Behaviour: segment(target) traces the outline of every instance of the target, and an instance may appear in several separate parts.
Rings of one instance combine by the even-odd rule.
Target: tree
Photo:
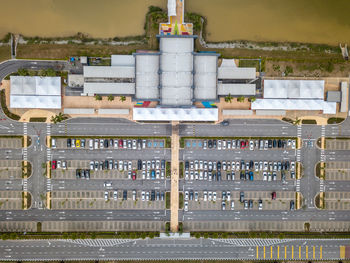
[[[113,101],[114,100],[114,96],[112,95],[108,95],[108,101]]]
[[[97,94],[93,97],[95,97],[95,100],[100,101],[102,100],[102,96]]]
[[[121,103],[122,102],[126,101],[126,97],[125,96],[121,96],[120,99]]]
[[[55,125],[56,124],[63,121],[64,120],[68,119],[68,116],[64,115],[61,111],[59,114],[51,117],[51,123],[52,121]]]
[[[254,102],[256,99],[257,98],[253,96],[249,98],[250,103],[251,102]]]
[[[229,92],[228,96],[225,97],[225,102],[227,102],[231,103],[233,98]]]
[[[23,76],[28,76],[28,70],[23,68],[18,69],[18,73],[17,71],[18,75]]]
[[[294,122],[293,120],[293,125],[300,125],[301,121],[302,120],[297,118]]]
[[[244,98],[245,100],[244,96],[241,96],[237,98],[237,101],[240,102],[244,102]]]

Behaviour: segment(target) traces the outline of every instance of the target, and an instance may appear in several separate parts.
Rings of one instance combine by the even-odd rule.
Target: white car
[[[232,140],[232,149],[236,149],[236,140]]]
[[[294,140],[292,140],[292,149],[295,149],[296,147],[296,141]]]
[[[104,198],[106,202],[109,198],[108,193],[108,192],[109,191],[105,191]]]
[[[208,201],[212,201],[212,193],[210,190],[208,193]]]
[[[226,195],[227,201],[230,201],[230,196],[231,198],[230,191],[227,191]]]
[[[290,167],[291,171],[295,171],[295,162],[293,162],[295,161],[291,162],[291,169]]]
[[[240,169],[240,163],[238,160],[236,163],[236,171],[239,171]]]
[[[232,200],[231,203],[231,210],[234,210],[234,200]]]
[[[254,141],[252,140],[250,140],[249,145],[250,145],[250,149],[251,151],[254,150]]]
[[[135,149],[137,148],[137,144],[135,138],[132,142],[132,149],[136,150]]]
[[[115,201],[118,200],[118,193],[116,189],[113,193],[113,198]]]
[[[184,200],[187,200],[185,201],[189,200],[189,191],[185,191],[185,195]]]
[[[203,200],[206,201],[208,200],[207,197],[208,199],[207,192],[208,191],[204,191],[203,196]]]
[[[222,142],[223,141],[219,140],[217,142],[217,149],[220,150],[222,149]]]
[[[213,192],[212,199],[214,202],[216,201],[217,197],[217,193],[215,192]],[[211,193],[210,191],[209,193]],[[211,196],[211,195],[210,194],[210,196]]]
[[[141,200],[144,201],[145,201],[145,191],[142,191],[141,196]]]
[[[263,181],[267,181],[267,172],[263,172]]]
[[[226,148],[226,140],[223,140],[222,143],[222,149],[225,150]]]
[[[188,202],[186,202],[188,201],[184,202],[184,211],[186,211],[187,213],[188,209]]]
[[[57,169],[60,169],[61,167],[61,161],[59,159],[57,162]]]
[[[117,149],[118,149],[118,142],[119,144],[118,139],[114,139],[114,148]]]

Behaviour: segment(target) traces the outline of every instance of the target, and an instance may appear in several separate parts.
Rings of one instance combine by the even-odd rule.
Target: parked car
[[[276,199],[276,192],[272,192],[271,196],[273,201],[274,200]]]
[[[188,203],[186,200],[184,203],[184,211],[186,211],[187,213],[188,209]]]
[[[57,139],[53,138],[51,140],[51,146],[52,148],[56,148],[56,140]]]
[[[52,162],[52,170],[55,170],[57,167],[57,162],[58,161],[54,160]]]
[[[71,140],[69,137],[67,140],[67,148],[71,148]]]

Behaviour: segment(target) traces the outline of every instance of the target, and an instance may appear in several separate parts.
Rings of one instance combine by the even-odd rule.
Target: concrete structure
[[[128,115],[129,113],[129,109],[105,109],[101,108],[103,109],[98,109],[98,114],[106,114],[110,115],[108,114],[114,115],[112,114],[119,115]]]
[[[28,76],[10,76],[10,108],[26,108],[57,109],[61,108],[61,77],[50,77]]]
[[[218,108],[191,108],[187,109],[179,108],[133,108],[133,119],[141,121],[170,121],[168,120],[175,121],[218,121]]]
[[[93,82],[86,82],[84,85],[84,93],[90,96],[94,96],[95,94],[106,95],[131,95],[135,94],[135,83],[129,83],[121,82],[123,83],[107,82],[103,82],[99,83]]]
[[[341,97],[340,112],[347,112],[348,110],[348,92],[349,88],[348,85],[350,85],[346,82],[341,82]]]
[[[339,91],[328,91],[327,94],[326,100],[329,102],[340,102],[341,100],[341,92]]]
[[[68,86],[71,87],[83,87],[84,85],[84,76],[81,74],[68,74]]]
[[[95,112],[94,108],[65,108],[64,110],[64,114],[84,114],[88,115],[96,113]]]
[[[256,85],[254,84],[231,83],[229,84],[219,83],[218,86],[218,95],[221,96],[226,96],[230,94],[230,95],[235,96],[255,96],[256,94]]]
[[[251,110],[223,110],[222,113],[223,115],[240,116],[248,116],[253,115],[253,111]]]

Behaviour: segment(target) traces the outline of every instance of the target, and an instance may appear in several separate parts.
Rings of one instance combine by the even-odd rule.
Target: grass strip
[[[6,103],[6,99],[5,90],[1,90],[0,93],[0,100],[2,109],[6,116],[10,118],[11,119],[15,120],[19,120],[20,118],[20,116],[15,114],[11,113],[7,107]]]

